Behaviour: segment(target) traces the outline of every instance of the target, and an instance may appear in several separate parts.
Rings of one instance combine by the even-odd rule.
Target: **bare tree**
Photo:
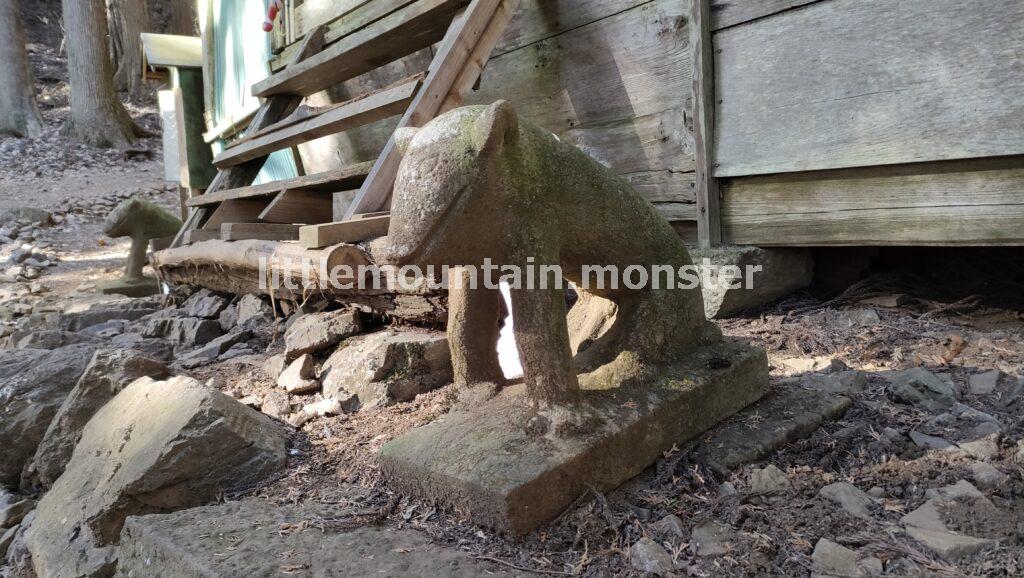
[[[0,67],[0,132],[13,134],[17,136],[35,136],[42,132],[43,124],[35,98],[35,86],[25,47],[25,33],[22,25],[18,0],[6,0],[0,3],[0,56],[5,64]]]
[[[70,137],[98,146],[126,147],[134,143],[138,129],[117,97],[114,87],[107,42],[108,30],[104,0],[63,0],[63,16],[66,32],[71,98],[71,113],[66,129]]]
[[[128,91],[132,97],[137,97],[141,94],[143,83],[141,76],[142,72],[142,62],[140,33],[151,31],[150,17],[146,0],[106,0],[110,37],[111,55],[115,70],[114,79],[116,89]]]
[[[169,18],[168,33],[177,35],[194,36],[198,35],[198,24],[196,12],[196,4],[195,0],[168,0],[169,13]]]

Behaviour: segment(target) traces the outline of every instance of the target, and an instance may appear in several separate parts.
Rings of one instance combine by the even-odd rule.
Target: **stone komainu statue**
[[[501,100],[490,106],[470,106],[447,112],[420,129],[401,129],[395,138],[404,155],[395,186],[389,234],[375,250],[377,260],[396,265],[481,265],[486,257],[500,265],[560,264],[565,278],[580,286],[585,265],[615,266],[622,272],[630,265],[683,267],[691,264],[687,250],[669,223],[625,181],[572,145],[561,141],[553,134],[519,118],[511,104]],[[580,387],[608,387],[645,381],[656,366],[677,359],[700,344],[720,340],[719,330],[705,320],[700,289],[627,289],[589,287],[566,319],[564,289],[512,289],[511,296],[514,331],[529,398],[542,407],[569,406],[580,397]],[[491,390],[504,384],[496,350],[502,306],[499,291],[481,287],[471,291],[453,283],[450,293],[449,336],[457,386],[464,391]]]

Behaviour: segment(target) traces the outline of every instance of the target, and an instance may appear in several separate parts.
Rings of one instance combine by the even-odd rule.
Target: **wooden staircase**
[[[172,246],[212,239],[299,240],[302,247],[317,248],[344,242],[353,242],[386,234],[391,192],[401,158],[392,135],[376,162],[362,163],[326,172],[258,185],[252,183],[270,153],[402,114],[398,127],[421,126],[436,116],[461,104],[463,95],[472,88],[521,0],[367,0],[345,15],[310,32],[300,45],[284,49],[289,64],[252,88],[262,101],[244,136],[231,144],[213,160],[219,171],[205,194],[189,200],[190,215]],[[323,107],[303,105],[304,98],[440,42],[428,70],[345,102]],[[343,221],[333,222],[332,195],[349,190],[355,195]]]

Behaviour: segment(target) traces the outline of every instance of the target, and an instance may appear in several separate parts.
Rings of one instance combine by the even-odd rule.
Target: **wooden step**
[[[284,94],[308,96],[430,46],[443,38],[457,11],[468,4],[470,0],[419,0],[399,11],[391,14],[327,47],[320,52],[286,68],[253,86],[252,94],[261,98]]]
[[[220,231],[220,239],[226,241],[235,241],[255,239],[279,241],[295,240],[299,239],[299,226],[288,224],[250,223],[222,223]]]
[[[198,196],[189,200],[187,204],[192,207],[201,207],[219,204],[227,200],[276,195],[282,191],[287,190],[320,191],[327,193],[351,189],[360,185],[375,163],[369,161],[330,171],[252,186],[223,190]]]
[[[222,169],[269,154],[275,151],[364,125],[405,112],[422,83],[424,75],[418,74],[381,89],[352,100],[319,109],[301,108],[294,115],[251,136],[234,143],[214,159],[215,166]]]
[[[316,224],[333,221],[333,193],[329,194],[311,191],[285,190],[278,194],[267,206],[259,216],[259,220],[264,222],[288,224]]]
[[[365,218],[315,225],[304,226],[300,228],[299,242],[302,247],[309,248],[318,248],[341,243],[353,243],[383,236],[387,234],[390,220],[390,214],[384,214],[377,216],[369,216]]]

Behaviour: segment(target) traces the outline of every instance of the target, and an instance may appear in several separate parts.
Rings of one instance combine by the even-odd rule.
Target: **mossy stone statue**
[[[182,221],[170,212],[149,201],[136,197],[131,197],[114,208],[105,220],[103,230],[106,235],[113,238],[131,237],[132,241],[126,264],[125,272],[121,278],[100,285],[100,292],[107,294],[120,294],[132,297],[141,297],[159,293],[159,283],[157,279],[143,274],[143,268],[146,262],[146,255],[150,240],[167,237],[175,234],[182,226]]]

